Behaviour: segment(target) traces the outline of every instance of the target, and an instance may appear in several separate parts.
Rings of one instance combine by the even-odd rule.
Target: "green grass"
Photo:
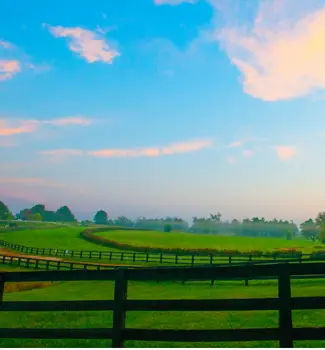
[[[217,329],[263,327],[278,327],[278,315],[277,311],[249,312],[127,312],[127,327],[166,329]],[[245,287],[242,281],[223,282],[219,281],[212,287],[208,282],[187,282],[183,285],[176,282],[129,282],[128,299],[149,299],[232,298],[275,297],[277,293],[277,283],[273,281],[251,281],[249,286]],[[106,327],[112,327],[112,312],[108,311],[100,312],[3,312],[0,321],[0,327],[29,327],[50,328],[61,327],[65,328]],[[82,300],[113,299],[113,283],[104,281],[93,281],[91,282],[62,282],[56,285],[44,288],[4,294],[4,301],[67,300]],[[0,347],[110,347],[110,340],[64,340],[0,339]],[[195,347],[276,347],[279,343],[265,341],[234,343],[229,342],[213,343],[184,343],[129,341],[125,345],[129,347]],[[293,280],[292,285],[292,296],[308,296],[325,295],[325,283],[320,280]],[[325,326],[325,310],[309,310],[305,311],[294,312],[293,317],[294,326]],[[305,342],[296,342],[295,346],[324,347],[325,341],[307,341]]]
[[[162,248],[173,249],[181,248],[182,249],[210,249],[225,250],[223,249],[237,250],[242,252],[255,250],[266,251],[274,251],[283,248],[295,248],[307,253],[319,249],[320,245],[325,250],[325,245],[302,239],[289,240],[277,238],[271,238],[232,236],[223,236],[207,234],[198,234],[174,232],[167,233],[155,231],[146,231],[136,230],[132,231],[116,230],[95,233],[95,235],[124,244],[128,244],[135,247]]]
[[[99,250],[100,246],[96,244],[86,241],[80,238],[80,232],[84,230],[84,227],[76,226],[65,226],[67,227],[62,227],[47,229],[49,228],[43,229],[44,228],[30,230],[28,229],[0,233],[0,239],[13,243],[21,244],[27,246],[39,248],[47,248],[77,250]]]

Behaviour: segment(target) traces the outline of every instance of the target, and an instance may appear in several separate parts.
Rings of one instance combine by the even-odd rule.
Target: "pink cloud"
[[[2,81],[7,80],[11,78],[16,74],[21,71],[21,67],[19,62],[16,60],[0,60],[0,81]]]
[[[102,158],[123,158],[146,157],[156,157],[160,156],[177,154],[194,152],[203,149],[210,147],[212,145],[212,141],[208,140],[195,140],[197,141],[192,141],[176,143],[162,147],[131,148],[129,149],[103,149],[92,151],[86,151],[75,149],[61,149],[45,151],[40,152],[40,154],[50,156],[56,157],[77,156],[85,155]]]
[[[290,7],[284,8],[283,2],[275,1],[270,1],[271,6],[266,6],[266,2],[262,2],[253,26],[250,30],[243,28],[227,28],[217,34],[216,38],[222,42],[233,64],[239,69],[243,76],[243,85],[244,91],[254,97],[269,101],[289,99],[305,95],[317,89],[325,89],[325,42],[324,38],[325,26],[325,8],[319,9],[312,13],[301,16],[293,21],[290,17]],[[286,1],[285,4],[291,4],[291,12],[293,11],[295,2]]]
[[[196,2],[198,0],[154,0],[154,3],[157,5],[178,5],[182,3],[190,3],[192,4]]]
[[[70,50],[77,53],[82,57],[86,59],[87,62],[92,63],[99,61],[104,63],[111,64],[114,58],[120,55],[118,51],[112,48],[105,39],[103,34],[78,27],[74,27],[52,26],[44,24],[49,30],[53,36],[57,38],[62,37],[68,39],[68,45]]]
[[[239,140],[235,141],[229,144],[228,147],[230,148],[234,148],[239,147],[243,145],[243,141]]]
[[[243,156],[246,158],[251,158],[253,156],[254,152],[254,151],[248,149],[243,151]]]
[[[296,153],[296,148],[292,146],[275,146],[274,148],[276,152],[279,159],[283,161],[289,160],[295,156],[297,152]]]
[[[96,151],[92,151],[88,152],[89,155],[97,157],[111,158],[114,157],[156,157],[166,155],[171,155],[176,154],[194,152],[206,148],[210,147],[213,143],[209,140],[201,140],[197,141],[192,141],[186,142],[176,143],[163,147],[155,147],[135,149],[105,149]]]
[[[66,117],[62,118],[59,118],[51,120],[46,121],[43,123],[48,124],[49,124],[57,126],[79,125],[80,126],[87,126],[91,124],[92,124],[92,120],[88,118],[84,117]]]
[[[0,136],[10,136],[25,133],[30,133],[34,132],[37,128],[38,126],[38,122],[34,120],[32,120],[22,121],[19,125],[19,126],[12,127],[8,126],[6,121],[2,120],[0,120]]]
[[[228,156],[227,159],[226,158],[228,164],[234,164],[235,162],[235,161],[234,157],[230,156]]]

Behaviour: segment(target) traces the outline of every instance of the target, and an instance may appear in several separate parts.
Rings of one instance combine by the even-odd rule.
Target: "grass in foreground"
[[[166,329],[215,329],[265,327],[278,327],[278,315],[277,311],[249,312],[127,312],[127,327]],[[242,281],[216,282],[215,286],[210,286],[209,281],[203,282],[187,282],[183,285],[175,282],[129,282],[128,299],[159,299],[252,298],[275,297],[277,293],[277,282],[270,281],[251,281],[247,288]],[[108,311],[100,312],[3,312],[0,321],[0,327],[30,327],[49,328],[62,327],[66,328],[107,327],[112,327],[112,312]],[[8,301],[19,300],[29,301],[40,300],[82,300],[113,299],[113,283],[104,281],[93,281],[91,282],[62,282],[45,288],[28,290],[18,292],[4,293],[4,300]],[[27,339],[0,339],[0,347],[107,347],[111,345],[110,340],[49,340]],[[262,341],[256,342],[250,342],[190,343],[127,341],[125,346],[132,347],[241,347],[276,347],[279,343]],[[292,285],[292,296],[314,296],[325,295],[325,283],[321,280],[293,280]],[[325,326],[325,310],[295,311],[293,315],[294,326]],[[306,341],[304,342],[296,342],[296,346],[325,347],[325,341]]]

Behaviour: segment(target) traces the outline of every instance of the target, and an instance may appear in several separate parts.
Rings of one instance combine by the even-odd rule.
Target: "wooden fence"
[[[130,264],[141,263],[175,265],[188,265],[192,266],[205,264],[204,265],[224,264],[252,263],[286,262],[320,261],[325,261],[325,254],[314,258],[309,254],[302,254],[298,256],[290,256],[290,254],[285,257],[277,256],[275,253],[273,256],[269,255],[256,256],[252,255],[241,255],[195,254],[185,254],[157,253],[141,252],[119,251],[98,251],[65,249],[47,248],[42,248],[30,247],[19,244],[11,243],[0,239],[0,246],[6,247],[26,254],[32,254],[36,255],[75,258],[126,262]]]
[[[155,268],[128,269],[122,268],[104,271],[55,271],[33,272],[6,272],[0,274],[0,311],[73,311],[96,310],[113,310],[113,328],[60,329],[16,328],[0,328],[0,338],[27,338],[50,339],[66,338],[85,339],[112,339],[112,347],[122,347],[126,340],[199,342],[206,341],[247,341],[278,340],[280,347],[293,347],[294,340],[325,340],[325,327],[312,327],[294,328],[292,321],[292,310],[298,310],[325,309],[325,297],[291,297],[291,277],[309,275],[315,276],[325,274],[325,263],[292,264],[284,263],[283,264],[240,266],[209,267]],[[128,281],[175,281],[184,279],[209,280],[216,276],[227,278],[276,277],[278,281],[278,297],[272,298],[181,300],[130,300],[127,296]],[[126,311],[244,311],[246,310],[277,310],[279,314],[278,328],[220,329],[197,330],[153,329],[145,329],[125,328]],[[64,281],[89,281],[92,280],[110,280],[115,282],[114,300],[55,301],[2,301],[5,282]]]

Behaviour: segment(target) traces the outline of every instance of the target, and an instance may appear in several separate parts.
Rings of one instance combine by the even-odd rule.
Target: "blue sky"
[[[40,201],[52,209],[67,203],[80,218],[90,217],[98,209],[106,209],[111,216],[126,215],[131,217],[177,215],[188,218],[220,211],[226,219],[256,216],[291,218],[300,221],[325,209],[324,166],[322,160],[325,137],[324,101],[325,71],[323,64],[325,57],[325,9],[323,1],[283,0],[248,1],[234,0],[61,0],[24,2],[14,0],[0,3],[0,197],[15,211]]]

